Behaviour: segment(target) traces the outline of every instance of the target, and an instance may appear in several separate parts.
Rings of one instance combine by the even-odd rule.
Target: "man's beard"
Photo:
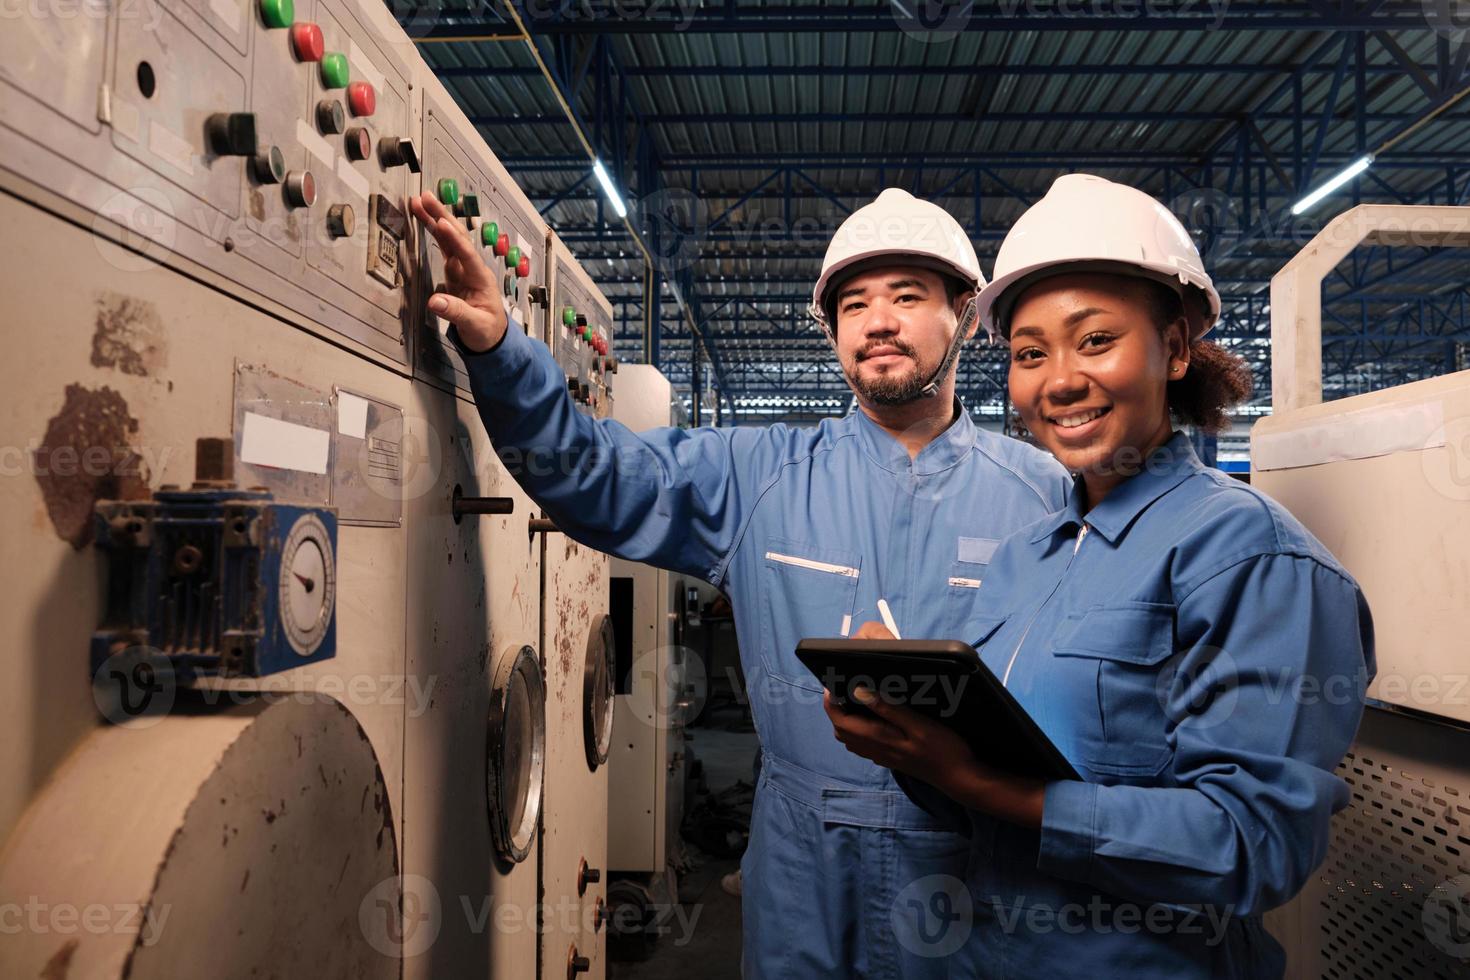
[[[896,406],[908,404],[920,398],[927,381],[927,375],[919,363],[916,351],[907,344],[893,341],[870,344],[869,350],[879,346],[892,346],[914,362],[914,369],[901,375],[891,371],[876,378],[867,378],[861,375],[859,370],[866,351],[856,356],[853,370],[844,372],[850,385],[858,396],[873,405]]]

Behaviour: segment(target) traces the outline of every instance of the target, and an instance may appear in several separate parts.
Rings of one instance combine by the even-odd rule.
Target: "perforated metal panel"
[[[1334,818],[1330,852],[1293,907],[1275,923],[1275,930],[1292,953],[1291,976],[1355,980],[1449,980],[1470,977],[1470,770],[1470,734],[1456,728],[1370,709],[1358,740],[1337,771],[1351,789],[1351,804]]]

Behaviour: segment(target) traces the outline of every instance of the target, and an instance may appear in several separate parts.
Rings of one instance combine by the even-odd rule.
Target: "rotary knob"
[[[419,173],[421,169],[417,147],[412,138],[400,137],[382,137],[378,143],[378,153],[381,164],[386,168],[401,166],[407,166],[412,173]]]
[[[257,151],[255,117],[254,113],[217,113],[208,117],[205,124],[206,132],[211,149],[217,156],[253,156]]]

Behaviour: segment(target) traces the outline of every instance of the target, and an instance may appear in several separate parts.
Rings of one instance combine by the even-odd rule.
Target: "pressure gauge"
[[[307,512],[297,519],[285,541],[280,555],[279,594],[280,614],[285,633],[293,649],[302,657],[311,656],[321,644],[332,621],[335,601],[335,566],[330,536],[320,517]]]

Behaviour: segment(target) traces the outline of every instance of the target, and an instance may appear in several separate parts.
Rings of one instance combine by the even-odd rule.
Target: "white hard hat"
[[[993,337],[1005,332],[1010,310],[1026,286],[1068,267],[1119,272],[1161,281],[1197,302],[1185,302],[1193,342],[1208,332],[1218,319],[1222,302],[1186,229],[1164,205],[1140,190],[1088,174],[1069,174],[1056,179],[1044,197],[1022,214],[1002,241],[990,283],[979,293],[978,306],[981,322]]]
[[[832,285],[870,263],[917,265],[956,277],[975,290],[985,285],[975,250],[963,227],[944,209],[898,188],[887,188],[870,203],[853,212],[835,232],[824,257],[821,273],[813,291],[810,313],[832,337],[824,304],[825,294]]]

